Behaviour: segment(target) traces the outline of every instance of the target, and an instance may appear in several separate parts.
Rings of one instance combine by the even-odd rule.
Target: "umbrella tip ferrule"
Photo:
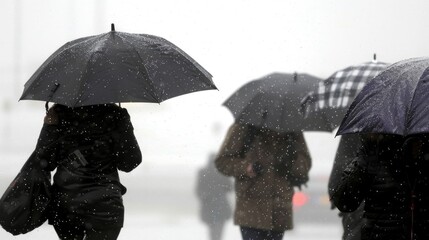
[[[115,31],[115,28],[114,23],[111,23],[111,31]]]
[[[296,72],[293,73],[293,78],[294,82],[297,82],[298,78],[298,73]]]

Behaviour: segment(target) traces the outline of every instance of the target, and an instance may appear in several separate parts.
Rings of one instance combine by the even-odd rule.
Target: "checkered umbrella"
[[[355,97],[362,89],[367,82],[369,80],[376,76],[379,72],[385,69],[388,65],[387,63],[372,61],[348,67],[338,71],[333,74],[327,79],[319,83],[316,89],[308,94],[302,101],[302,110],[305,114],[306,118],[315,118],[325,117],[330,123],[332,127],[332,130],[339,126],[349,106]]]

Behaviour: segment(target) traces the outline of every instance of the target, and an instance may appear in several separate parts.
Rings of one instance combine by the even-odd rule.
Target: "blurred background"
[[[429,18],[426,11],[429,4],[426,0],[358,0],[219,0],[215,1],[201,0],[121,0],[0,0],[0,21],[2,25],[0,44],[0,193],[4,191],[34,148],[45,115],[44,102],[18,101],[25,83],[46,58],[66,42],[78,38],[110,31],[110,24],[115,23],[116,31],[151,34],[163,37],[180,47],[211,73],[218,89],[190,94],[168,100],[160,104],[124,104],[129,110],[143,155],[143,163],[130,174],[121,174],[122,182],[129,189],[124,199],[126,209],[125,224],[119,239],[194,239],[208,239],[208,228],[199,218],[200,205],[196,192],[198,171],[208,163],[209,155],[217,152],[228,128],[233,122],[233,116],[221,103],[243,84],[273,72],[305,72],[325,79],[335,71],[351,65],[369,61],[377,54],[377,60],[392,63],[407,58],[428,56]],[[286,233],[285,239],[340,239],[342,230],[336,210],[331,210],[327,194],[327,183],[338,143],[334,133],[304,132],[313,160],[309,185],[296,196],[294,209],[295,229]],[[14,237],[5,231],[0,231],[0,239],[56,239],[53,228],[46,224],[26,235]],[[239,231],[230,218],[225,224],[223,239],[240,239]],[[228,199],[234,205],[234,197],[232,192]]]

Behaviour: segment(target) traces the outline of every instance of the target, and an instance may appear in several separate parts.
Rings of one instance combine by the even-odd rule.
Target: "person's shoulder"
[[[247,126],[247,125],[236,123],[234,123],[229,127],[227,135],[229,136],[242,134],[242,133],[246,132],[248,127]]]
[[[112,103],[113,104],[105,104],[97,105],[95,110],[104,114],[119,115],[128,114],[126,109],[121,107],[117,105]]]
[[[231,130],[240,131],[248,131],[246,130],[250,129],[250,125],[238,123],[236,122],[234,122],[230,127],[229,129]]]
[[[130,120],[130,116],[127,109],[122,107],[115,104],[109,104],[105,106],[106,113],[110,116],[117,121],[121,122]]]

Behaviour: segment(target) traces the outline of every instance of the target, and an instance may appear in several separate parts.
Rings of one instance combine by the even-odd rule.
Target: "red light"
[[[301,192],[296,192],[293,197],[292,200],[292,202],[293,206],[300,207],[304,205],[308,202],[308,198],[307,195]]]

